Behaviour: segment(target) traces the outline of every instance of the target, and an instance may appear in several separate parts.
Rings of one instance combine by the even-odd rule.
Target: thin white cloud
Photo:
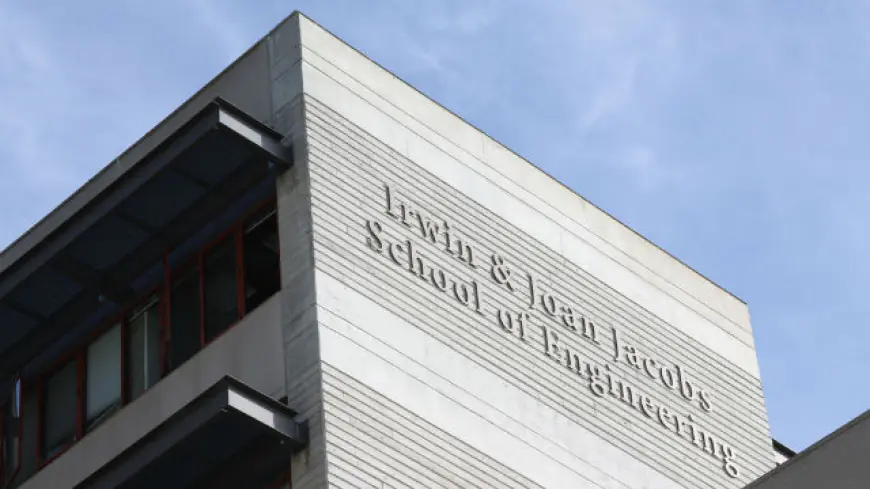
[[[29,186],[37,186],[54,190],[68,187],[76,180],[74,171],[50,151],[52,133],[45,129],[51,125],[51,120],[70,107],[70,95],[66,87],[66,73],[59,69],[59,64],[43,41],[46,36],[46,28],[27,15],[14,9],[12,5],[4,3],[0,5],[0,92],[3,98],[0,113],[0,133],[4,136],[0,144],[0,150],[8,155],[2,163],[5,169],[20,178]]]
[[[637,71],[637,62],[631,58],[626,58],[620,64],[612,78],[601,81],[600,85],[586,103],[579,115],[579,129],[584,133],[603,123],[607,122],[609,118],[624,114],[636,97]]]
[[[218,49],[226,64],[237,58],[251,43],[250,36],[245,33],[240,25],[240,18],[229,11],[224,2],[213,0],[183,0],[191,10],[191,19],[205,30],[203,34],[218,45]],[[246,8],[254,8],[254,4],[245,4]]]
[[[375,1],[341,0],[240,2],[197,0],[112,4],[113,11],[76,3],[76,16],[96,19],[85,27],[51,12],[38,10],[39,2],[0,2],[0,169],[0,204],[7,243],[49,210],[296,7],[464,117],[490,133],[750,302],[766,385],[787,384],[791,369],[769,366],[795,364],[826,348],[853,362],[850,372],[870,369],[859,343],[836,338],[860,338],[866,322],[866,279],[870,266],[866,249],[870,241],[866,128],[869,124],[867,5],[859,2],[803,3],[787,7],[745,0],[702,6],[697,2],[542,0],[531,2],[489,0]],[[777,395],[768,402],[777,430],[798,447],[811,440],[799,418],[815,418],[829,430],[845,418],[828,414],[826,398],[836,398],[851,410],[870,401],[870,394],[855,393],[852,400],[836,394],[855,379],[838,370],[840,363],[819,361],[804,388],[818,392],[817,401]],[[793,332],[817,324],[829,324],[838,334],[816,335]],[[792,310],[811,320],[793,321]]]

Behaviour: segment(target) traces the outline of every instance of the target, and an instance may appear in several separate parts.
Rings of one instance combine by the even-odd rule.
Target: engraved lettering
[[[675,390],[677,386],[677,377],[672,370],[666,367],[662,367],[660,371],[661,380],[666,387],[672,390]]]
[[[390,187],[387,185],[385,185],[386,207],[386,214],[395,219],[398,220],[400,219],[400,215],[394,210],[394,206],[392,193]]]
[[[440,269],[432,268],[430,273],[432,282],[439,290],[443,291],[447,291],[449,285],[447,276],[445,272]]]
[[[610,384],[610,375],[608,375],[606,379],[601,368],[597,365],[590,365],[589,369],[590,371],[590,379],[589,388],[592,393],[599,397],[603,397],[608,391],[608,384]]]
[[[528,274],[529,292],[529,302],[528,309],[534,309],[536,302],[536,282],[534,278],[531,274]]]
[[[509,290],[513,291],[514,289],[511,279],[512,277],[512,272],[509,266],[505,262],[503,258],[499,255],[492,255],[491,259],[492,261],[491,274],[493,279],[497,284],[506,286]]]
[[[521,312],[517,314],[517,321],[519,336],[521,340],[526,341],[526,333],[528,326],[529,315],[525,312]]]
[[[465,263],[473,268],[477,268],[477,264],[475,262],[475,255],[473,246],[468,241],[461,238],[455,238],[456,248],[456,258]],[[512,283],[507,286],[512,290]]]
[[[381,225],[378,221],[370,220],[365,223],[370,235],[366,239],[367,245],[374,251],[380,253],[384,250],[384,243],[382,237],[383,230]]]
[[[417,217],[422,237],[429,240],[433,244],[437,243],[439,237],[442,231],[442,224],[429,217],[424,217],[421,213],[417,213]]]
[[[456,281],[453,287],[454,295],[462,304],[467,305],[471,305],[471,293],[467,285],[463,283]]]
[[[688,434],[685,429],[687,425],[686,426],[686,421],[682,418],[677,416],[676,421],[676,430],[679,435]]]
[[[449,253],[453,254],[453,237],[449,223],[445,222],[444,227],[445,246],[444,250]]]
[[[723,445],[722,451],[722,455],[724,464],[724,469],[726,474],[733,478],[739,477],[740,473],[739,469],[734,462],[736,455],[732,447],[727,445]]]
[[[660,406],[658,412],[658,417],[661,424],[666,428],[673,429],[673,419],[672,414],[669,409],[665,406]]]
[[[588,364],[583,359],[580,353],[572,350],[567,355],[566,361],[568,368],[574,371],[579,375],[584,378],[588,378]]]
[[[575,331],[578,329],[576,324],[577,320],[573,309],[569,306],[562,306],[561,309],[561,314],[563,323],[569,328]]]
[[[677,365],[677,369],[680,386],[680,391],[684,398],[690,401],[694,401],[697,395],[695,386],[691,382],[684,371],[682,367],[678,366]]]
[[[692,415],[687,415],[686,417],[688,421],[687,426],[689,427],[692,440],[695,445],[702,448],[701,440],[701,436],[700,432],[694,422]]]
[[[410,240],[406,241],[407,257],[407,262],[408,270],[419,277],[425,279],[427,278],[427,267],[425,262],[412,242]]]
[[[499,309],[497,314],[499,323],[502,328],[506,331],[510,332],[514,332],[514,323],[512,313],[503,309]]]
[[[627,336],[622,335],[618,324],[606,324],[612,335],[612,345],[604,345],[606,359],[600,364],[594,360],[601,353],[591,354],[589,347],[595,350],[603,344],[599,339],[597,318],[590,317],[585,304],[542,281],[533,272],[512,268],[498,250],[483,249],[466,235],[413,199],[405,198],[405,194],[384,183],[383,203],[385,215],[402,225],[397,228],[402,237],[395,240],[389,237],[382,223],[375,220],[365,220],[365,246],[383,258],[383,262],[432,284],[432,288],[412,288],[414,293],[442,294],[447,300],[483,315],[485,299],[478,277],[486,274],[497,285],[515,293],[517,274],[527,276],[528,302],[518,310],[494,307],[495,316],[485,316],[498,324],[499,331],[525,342],[536,308],[547,325],[540,324],[545,356],[562,368],[567,368],[576,381],[585,382],[593,396],[624,403],[640,415],[661,425],[681,439],[720,461],[728,477],[739,477],[738,455],[733,447],[705,428],[702,420],[696,421],[692,414],[679,413],[646,392],[644,387],[654,383],[667,398],[687,401],[702,412],[712,412],[714,399],[694,375],[681,364],[651,355],[641,345],[633,344],[631,334],[641,330],[632,324]],[[427,250],[458,260],[473,270],[478,269],[477,259],[490,257],[492,263],[488,270],[471,272],[465,276],[454,274],[451,267],[443,268],[438,257],[427,256]],[[552,271],[556,276],[575,272],[564,269]],[[625,374],[637,376],[644,384],[636,384]],[[477,322],[469,322],[468,327],[477,327]],[[624,368],[610,367],[614,364],[623,364]],[[591,310],[602,310],[596,303]],[[564,333],[558,328],[564,328],[572,333]],[[465,207],[458,212],[469,212]]]
[[[397,264],[401,265],[403,258],[400,256],[405,254],[405,250],[403,246],[399,243],[394,243],[389,244],[389,255],[392,260]]]
[[[614,363],[619,363],[623,353],[621,344],[620,343],[619,334],[616,328],[612,328],[613,348],[613,359]]]
[[[633,406],[638,402],[638,397],[634,388],[625,382],[622,382],[621,399],[626,403]]]
[[[590,320],[583,316],[580,317],[581,331],[581,335],[586,338],[597,344],[600,344],[600,339],[599,341],[596,325],[592,320]]]
[[[656,367],[657,363],[655,359],[651,358],[646,358],[644,361],[644,369],[646,373],[649,377],[656,380],[658,376],[656,371]]]
[[[712,455],[716,454],[717,448],[717,441],[710,434],[706,432],[701,433],[702,446],[705,451]]]
[[[655,409],[650,398],[642,395],[640,397],[640,405],[644,414],[651,419],[653,418],[655,413]]]
[[[700,407],[704,410],[708,412],[712,412],[712,404],[708,392],[702,389],[698,391],[700,403]]]
[[[557,311],[557,306],[555,297],[554,297],[548,293],[542,293],[542,304],[545,311],[551,316],[555,316]]]
[[[546,326],[541,326],[543,334],[545,350],[546,354],[560,362],[564,359],[564,349],[562,345],[558,334],[554,331]]]
[[[474,308],[477,313],[483,315],[481,300],[481,293],[479,284],[475,281],[471,281],[472,286],[474,299]]]
[[[411,220],[416,216],[416,211],[407,204],[403,202],[399,204],[400,212],[401,215],[400,222],[407,227],[411,227],[412,225]]]
[[[507,332],[515,335],[524,342],[526,338],[526,331],[528,319],[528,314],[524,311],[517,313],[503,309],[499,309],[497,312],[498,321],[503,330]]]
[[[605,365],[605,369],[608,373],[608,378],[610,389],[610,395],[616,398],[619,398],[621,394],[620,383],[619,379],[615,376],[611,375],[611,369],[610,365]]]
[[[625,357],[628,363],[636,368],[641,368],[641,363],[638,358],[638,354],[636,348],[628,344],[625,348]]]

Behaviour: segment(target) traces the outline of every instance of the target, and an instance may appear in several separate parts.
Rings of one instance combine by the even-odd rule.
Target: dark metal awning
[[[0,255],[0,384],[27,361],[99,310],[121,305],[142,291],[134,289],[138,280],[158,265],[165,250],[175,246],[232,204],[263,183],[291,165],[290,150],[282,145],[280,135],[219,98],[197,113],[143,158],[134,162],[123,161],[126,171],[111,166],[104,172],[119,176],[107,184],[95,180],[111,180],[100,174],[48,217]]]
[[[284,405],[227,376],[92,476],[75,487],[79,489],[146,489],[225,488],[230,489],[261,488],[289,471],[291,455],[307,446],[307,425],[295,420],[295,413]]]

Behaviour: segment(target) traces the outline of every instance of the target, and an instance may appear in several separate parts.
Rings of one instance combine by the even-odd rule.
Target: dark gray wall
[[[867,463],[870,452],[870,410],[821,441],[800,453],[746,489],[864,489],[870,486],[870,464]]]

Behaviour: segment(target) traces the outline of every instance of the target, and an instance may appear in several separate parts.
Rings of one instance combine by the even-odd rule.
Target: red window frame
[[[60,355],[31,382],[21,381],[20,396],[22,402],[31,389],[37,389],[37,414],[34,462],[37,472],[62,455],[87,435],[85,428],[87,350],[100,336],[116,325],[121,328],[121,408],[130,402],[126,352],[129,338],[129,316],[134,309],[141,306],[152,297],[158,297],[158,319],[160,380],[164,378],[181,365],[168,366],[172,326],[171,316],[172,286],[174,278],[193,267],[197,268],[200,315],[200,344],[197,353],[231,329],[246,316],[244,250],[244,227],[250,217],[277,203],[277,195],[272,195],[249,209],[227,229],[192,253],[190,257],[176,267],[171,267],[169,256],[170,250],[164,250],[163,263],[164,273],[161,281],[123,306],[102,325],[94,330],[82,344]],[[235,247],[235,257],[237,316],[225,329],[206,342],[205,323],[203,265],[206,254],[226,239],[233,239]],[[74,440],[64,445],[49,457],[43,457],[45,414],[44,381],[71,361],[76,362],[76,431]],[[24,413],[21,408],[18,425],[18,457],[16,469],[7,475],[4,460],[0,460],[0,487],[4,487],[18,475],[22,460]],[[0,441],[4,440],[3,435],[3,410],[0,414]]]
[[[36,465],[37,471],[64,453],[76,442],[80,440],[81,430],[81,398],[83,382],[80,350],[76,349],[65,353],[59,357],[36,379],[37,399],[37,422],[35,446],[36,452]],[[44,457],[45,414],[46,403],[45,398],[45,381],[54,374],[71,362],[75,362],[76,377],[75,430],[74,440],[60,447],[49,457]]]
[[[131,402],[129,390],[130,389],[129,378],[127,368],[127,355],[130,325],[129,320],[131,314],[137,309],[147,304],[152,298],[156,298],[158,305],[158,365],[160,366],[159,375],[161,379],[165,376],[162,366],[163,356],[164,351],[163,338],[164,323],[163,316],[163,303],[164,298],[162,289],[162,285],[157,285],[131,302],[129,306],[124,308],[119,320],[110,324],[109,328],[116,324],[121,326],[121,403],[122,407]],[[89,343],[85,348],[91,344]]]
[[[288,487],[292,489],[292,482],[291,473],[289,470],[277,477],[275,481],[271,483],[266,485],[265,489],[280,489],[284,484],[288,484]]]
[[[8,467],[5,467],[5,457],[0,457],[0,487],[6,488],[10,482],[14,481],[19,474],[24,455],[23,450],[23,401],[28,388],[20,377],[16,376],[13,385],[13,390],[17,382],[19,391],[18,396],[19,407],[18,414],[18,428],[16,467],[11,471],[7,472]],[[5,423],[6,403],[4,403],[0,412],[0,444],[5,444]],[[6,402],[10,402],[12,397]]]
[[[198,255],[197,263],[199,280],[200,310],[200,332],[201,348],[205,347],[219,338],[233,327],[245,316],[244,275],[244,264],[243,241],[244,223],[253,212],[245,213],[245,217],[236,222],[232,227],[204,246]],[[233,241],[234,251],[234,269],[236,285],[236,303],[237,313],[236,318],[221,331],[212,338],[208,339],[206,332],[205,285],[205,260],[211,251],[231,240]],[[257,211],[263,208],[258,206]]]
[[[9,396],[11,397],[0,407],[0,487],[6,487],[9,481],[14,479],[17,475],[21,464],[22,454],[22,418],[20,410],[20,398],[19,401],[18,433],[16,444],[16,448],[17,454],[15,467],[10,470],[6,465],[6,456],[4,452],[7,448],[5,445],[6,439],[6,409],[9,403],[15,400],[14,393]],[[19,379],[16,378],[12,385],[14,390]],[[19,397],[23,390],[19,388]]]

